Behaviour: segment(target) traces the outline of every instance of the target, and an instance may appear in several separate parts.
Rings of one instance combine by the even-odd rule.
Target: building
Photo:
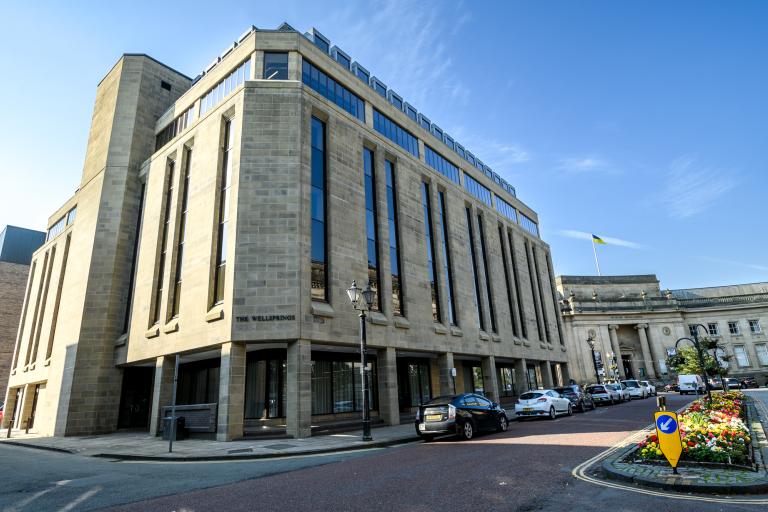
[[[685,337],[692,338],[693,326],[698,324],[698,336],[716,339],[724,354],[732,357],[726,363],[731,377],[754,376],[763,384],[768,377],[768,337],[763,329],[768,323],[768,282],[759,283],[673,290],[662,290],[656,275],[630,275],[626,276],[557,276],[557,289],[563,299],[563,320],[569,352],[571,375],[580,382],[595,382],[595,366],[587,339],[591,337],[595,341],[596,360],[603,365],[605,377],[612,377],[612,365],[622,378],[645,378],[659,382],[673,381],[674,376],[665,364],[668,350],[674,348],[678,339]],[[688,342],[681,342],[681,347],[692,345]]]
[[[499,175],[316,30],[303,34],[284,23],[276,30],[249,29],[193,80],[144,55],[124,55],[99,85],[80,190],[52,216],[50,238],[33,258],[44,270],[29,284],[37,301],[40,278],[56,283],[36,320],[26,308],[8,394],[9,405],[18,403],[17,428],[33,414],[35,430],[52,435],[80,435],[134,427],[156,433],[171,399],[175,355],[180,354],[177,400],[191,432],[226,440],[281,428],[294,437],[310,436],[314,425],[360,420],[359,320],[345,292],[354,280],[370,283],[377,296],[367,326],[374,421],[394,425],[429,397],[462,390],[481,391],[494,400],[507,400],[531,387],[548,386],[568,380],[567,349],[563,339],[549,248],[540,238],[537,215]]]
[[[25,291],[30,270],[30,263],[33,252],[45,241],[45,233],[9,225],[0,232],[0,303],[4,306],[0,310],[0,389],[5,390],[7,386],[15,342],[19,325],[19,319],[25,297]]]

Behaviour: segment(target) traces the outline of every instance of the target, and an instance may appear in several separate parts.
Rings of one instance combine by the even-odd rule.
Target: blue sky
[[[768,2],[562,2],[398,1],[388,2],[282,2],[132,2],[111,6],[109,2],[13,3],[5,6],[0,28],[0,60],[5,71],[0,80],[0,179],[0,223],[44,229],[47,217],[75,191],[82,168],[96,85],[123,52],[146,53],[193,77],[248,26],[276,28],[283,20],[302,31],[313,25],[517,187],[518,197],[539,213],[543,238],[551,244],[556,274],[595,274],[589,232],[602,236],[609,244],[598,248],[603,274],[656,273],[667,288],[768,281],[767,193],[768,99]]]

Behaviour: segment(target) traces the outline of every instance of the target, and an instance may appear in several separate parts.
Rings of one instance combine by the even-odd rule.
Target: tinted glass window
[[[264,79],[271,80],[288,80],[288,53],[274,53],[266,52],[264,55]]]
[[[594,386],[587,388],[588,392],[593,393],[601,393],[605,392],[605,388],[602,386]]]
[[[477,397],[476,399],[477,403],[481,406],[490,408],[492,406],[492,402],[484,398]]]
[[[543,396],[542,393],[525,393],[519,398],[522,400],[529,400],[541,397]]]

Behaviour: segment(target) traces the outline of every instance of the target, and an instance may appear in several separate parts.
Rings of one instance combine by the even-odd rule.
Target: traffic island
[[[768,459],[768,445],[760,416],[766,416],[764,405],[741,393],[719,393],[714,395],[711,408],[704,399],[695,401],[680,412],[680,432],[683,450],[676,475],[665,460],[659,445],[659,440],[653,426],[645,429],[643,440],[613,453],[601,462],[606,477],[643,485],[677,491],[722,494],[751,494],[768,492],[768,472],[765,464]]]

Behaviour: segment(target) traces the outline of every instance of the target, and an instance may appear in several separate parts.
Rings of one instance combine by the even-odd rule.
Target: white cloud
[[[664,189],[660,197],[661,202],[665,205],[673,218],[686,218],[694,216],[704,211],[713,205],[716,200],[734,188],[737,184],[737,180],[730,172],[701,164],[693,156],[681,156],[673,161],[670,165]]]
[[[634,249],[641,249],[645,247],[641,244],[618,238],[600,235],[602,234],[595,234],[608,244]],[[592,233],[575,230],[561,230],[556,233],[561,236],[591,241],[592,239]]]
[[[561,158],[556,168],[560,170],[563,170],[575,172],[587,172],[606,171],[610,170],[610,164],[608,161],[598,157],[592,156],[588,156],[584,157],[575,157]]]

